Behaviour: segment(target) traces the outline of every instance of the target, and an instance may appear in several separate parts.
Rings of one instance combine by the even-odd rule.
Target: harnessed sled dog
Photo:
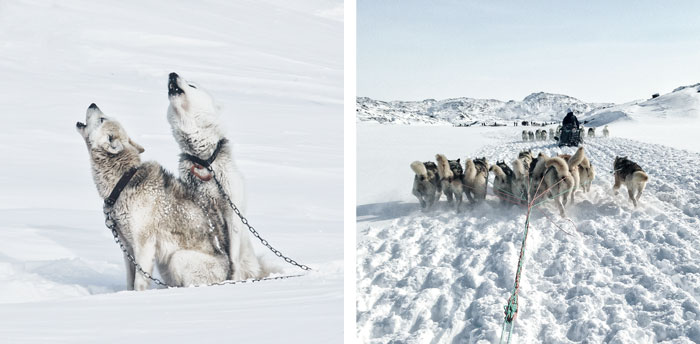
[[[629,200],[637,207],[639,200],[649,178],[648,176],[639,165],[630,160],[625,157],[616,157],[613,164],[615,181],[613,187],[614,193],[616,196],[623,181],[628,191]]]
[[[423,210],[427,210],[431,208],[440,196],[441,190],[441,183],[439,179],[439,172],[436,164],[432,162],[425,162],[415,161],[410,165],[415,174],[412,192],[418,199]]]
[[[154,262],[165,282],[173,286],[184,286],[214,283],[226,280],[231,274],[229,259],[218,238],[222,237],[224,228],[209,223],[207,212],[195,202],[189,188],[155,162],[141,162],[139,154],[145,150],[132,140],[118,122],[104,115],[95,104],[91,104],[86,113],[86,123],[77,122],[76,128],[85,141],[90,156],[93,178],[99,194],[105,201],[105,212],[119,230],[119,238],[124,245],[127,276],[127,290],[146,290],[151,282],[142,274],[136,274],[135,262],[142,271],[152,275]]]
[[[233,280],[240,280],[252,278],[261,278],[270,274],[275,269],[264,265],[255,253],[248,230],[239,216],[230,206],[225,194],[243,215],[245,211],[245,200],[243,178],[234,164],[229,143],[220,124],[219,115],[220,108],[209,94],[196,85],[185,80],[175,73],[170,73],[168,83],[169,106],[167,112],[167,119],[171,126],[173,135],[182,152],[179,164],[180,179],[191,189],[198,199],[217,214],[216,220],[224,229],[224,239],[228,247]]]
[[[440,177],[441,188],[447,199],[449,205],[453,204],[453,195],[456,202],[456,208],[458,212],[463,199],[462,195],[463,189],[463,184],[462,179],[464,174],[460,163],[460,159],[454,160],[448,160],[444,154],[437,154],[436,157],[438,173]]]

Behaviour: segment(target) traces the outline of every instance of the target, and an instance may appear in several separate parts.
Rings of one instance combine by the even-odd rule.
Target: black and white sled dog
[[[246,204],[244,190],[243,177],[234,164],[231,145],[225,136],[219,117],[220,108],[209,94],[196,84],[187,81],[175,73],[170,73],[168,83],[169,106],[167,112],[167,119],[171,126],[173,135],[182,152],[179,165],[180,179],[193,190],[199,202],[203,203],[208,209],[212,209],[216,221],[226,229],[225,245],[228,250],[233,272],[231,278],[235,280],[264,277],[273,272],[255,254],[248,230],[232,209],[216,184],[217,179],[226,194],[240,211],[245,215]]]
[[[513,170],[503,161],[497,161],[496,164],[490,166],[489,170],[494,173],[493,191],[502,203],[509,202],[517,202],[516,196],[520,191],[516,184],[516,179]]]
[[[426,162],[414,161],[410,166],[415,174],[412,192],[418,199],[423,210],[427,210],[431,208],[440,197],[441,189],[441,184],[437,165],[432,162]]]
[[[440,177],[441,188],[442,192],[446,195],[448,203],[451,205],[453,202],[453,196],[456,201],[456,208],[459,212],[463,198],[462,196],[463,188],[463,170],[460,163],[460,159],[454,160],[448,160],[444,154],[437,154],[436,157],[438,173]]]
[[[225,281],[230,273],[228,258],[216,239],[223,235],[223,228],[214,226],[209,223],[206,212],[195,202],[187,187],[155,162],[141,162],[140,154],[145,150],[130,138],[118,122],[104,115],[94,103],[87,110],[85,123],[78,122],[75,127],[85,141],[90,156],[93,178],[100,196],[105,200],[106,208],[118,230],[118,234],[128,253],[132,255],[143,270],[152,275],[155,262],[165,283],[174,286],[186,286]],[[136,271],[135,267],[125,254],[127,277],[127,290],[146,290],[151,281]]]
[[[523,130],[522,133],[522,140],[524,141],[528,141],[529,136],[527,131],[525,130]]]
[[[489,164],[486,158],[482,157],[483,158],[472,159],[466,159],[464,175],[462,180],[464,185],[464,191],[468,199],[472,204],[485,199],[487,191],[487,187],[489,170]]]
[[[595,128],[589,128],[588,131],[588,137],[594,138],[595,136]]]
[[[613,187],[614,193],[616,196],[623,181],[628,191],[629,200],[634,204],[635,208],[648,181],[649,177],[639,165],[630,160],[626,157],[616,157],[613,164],[615,181]]]
[[[533,132],[532,131],[528,131],[528,135],[529,141],[535,141],[535,136]]]

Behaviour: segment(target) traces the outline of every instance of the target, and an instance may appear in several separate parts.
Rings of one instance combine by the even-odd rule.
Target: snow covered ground
[[[341,342],[343,335],[343,232],[342,227],[343,139],[343,4],[340,0],[278,1],[222,1],[150,3],[130,0],[111,3],[84,1],[22,1],[0,2],[0,129],[0,151],[6,162],[0,178],[0,338],[7,343],[86,342],[121,342],[125,340],[192,342],[213,341],[315,343]],[[146,148],[143,160],[155,160],[175,172],[179,151],[166,121],[168,73],[174,71],[201,84],[223,105],[223,120],[233,144],[235,158],[247,181],[249,220],[274,247],[316,270],[304,277],[242,285],[126,293],[124,268],[120,250],[105,227],[101,211],[102,204],[91,177],[87,150],[75,127],[90,103],[96,102],[105,113],[118,119],[133,139]],[[274,262],[275,257],[256,242],[256,250]],[[287,273],[299,272],[277,260]]]
[[[625,131],[626,121],[611,126],[612,137],[587,139],[584,146],[598,173],[589,193],[577,192],[575,204],[566,207],[571,222],[560,218],[554,204],[546,204],[533,211],[519,296],[520,306],[514,329],[514,343],[601,343],[700,342],[700,182],[697,177],[700,155],[697,143],[689,143],[694,135],[666,140],[674,147],[644,142],[647,134],[664,128],[647,126]],[[388,126],[358,122],[357,243],[357,337],[364,343],[498,343],[503,321],[503,308],[512,290],[525,221],[525,209],[514,205],[502,205],[491,192],[483,204],[466,207],[460,214],[447,207],[443,197],[436,210],[423,213],[411,191],[413,175],[408,165],[414,160],[434,160],[435,153],[443,153],[450,159],[484,156],[492,162],[503,159],[510,162],[524,149],[547,153],[574,152],[572,147],[559,148],[552,142],[521,142],[518,128],[458,128],[435,126]],[[637,209],[627,200],[625,186],[617,197],[612,194],[612,163],[615,155],[626,155],[641,165],[651,177]],[[626,139],[615,135],[624,131]]]

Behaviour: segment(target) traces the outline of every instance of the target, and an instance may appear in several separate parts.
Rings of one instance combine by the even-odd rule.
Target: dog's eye
[[[196,89],[198,88],[194,85],[190,84],[187,85],[195,89]]]
[[[103,123],[105,120],[105,118],[103,117],[101,118],[100,119],[100,123]]]

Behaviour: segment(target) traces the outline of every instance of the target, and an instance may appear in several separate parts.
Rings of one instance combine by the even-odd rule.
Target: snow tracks
[[[553,204],[546,204],[533,211],[525,256],[519,299],[520,303],[514,329],[514,343],[556,343],[583,342],[640,343],[670,340],[677,342],[700,342],[700,238],[700,182],[697,177],[700,155],[663,146],[616,138],[592,138],[583,144],[598,174],[590,192],[577,191],[575,204],[566,206],[571,222],[560,218]],[[443,198],[436,210],[422,214],[416,201],[414,212],[392,219],[405,204],[387,203],[383,221],[359,222],[357,270],[357,324],[360,341],[370,343],[456,343],[497,342],[500,338],[504,307],[512,289],[525,220],[525,209],[515,205],[501,205],[490,190],[485,202],[465,209],[459,214],[447,207]],[[616,155],[628,157],[641,165],[651,178],[637,208],[629,203],[624,185],[617,196],[612,196],[612,162]],[[485,147],[478,153],[493,162],[504,159],[510,164],[520,150],[531,149],[535,155],[541,151],[550,154],[573,153],[574,149],[541,142],[505,142],[500,145]],[[405,189],[410,193],[410,180],[405,180]]]

